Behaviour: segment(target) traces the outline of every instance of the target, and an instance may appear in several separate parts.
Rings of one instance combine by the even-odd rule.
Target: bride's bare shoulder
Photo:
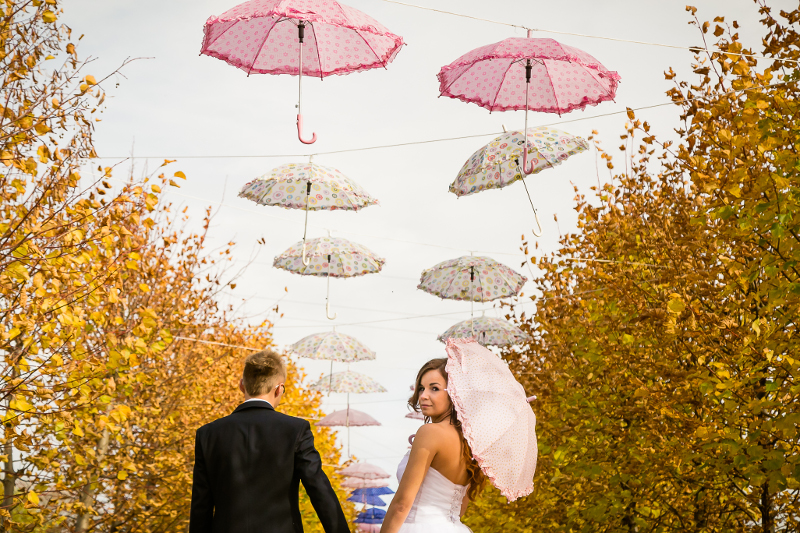
[[[418,429],[414,440],[414,444],[418,443],[427,447],[431,445],[437,446],[453,439],[458,440],[459,438],[457,430],[448,422],[441,422],[439,423],[433,423],[425,424]]]

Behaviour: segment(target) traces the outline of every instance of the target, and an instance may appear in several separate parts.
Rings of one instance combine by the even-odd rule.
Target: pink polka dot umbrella
[[[581,50],[548,38],[532,38],[529,30],[526,38],[511,38],[475,49],[442,68],[438,75],[441,95],[477,104],[492,111],[525,110],[524,137],[527,145],[528,121],[528,110],[561,114],[595,105],[614,98],[620,78],[619,74],[608,70],[594,57]],[[530,175],[538,169],[535,161],[529,165],[528,150],[522,150],[521,174]]]
[[[486,348],[471,339],[448,339],[446,348],[448,359],[446,370],[448,378],[447,391],[452,400],[465,437],[475,459],[491,483],[511,502],[532,492],[534,487],[533,477],[536,469],[538,450],[535,427],[537,418],[528,403],[523,387],[514,377],[507,364]]]
[[[303,75],[322,78],[334,74],[346,74],[380,67],[385,68],[395,57],[403,44],[402,37],[395,35],[378,22],[360,11],[332,0],[251,0],[235,7],[218,16],[211,16],[204,25],[204,37],[201,53],[222,60],[248,73],[299,75],[297,127],[299,141],[309,145],[316,141],[316,133],[308,140],[302,136],[302,114],[300,105]]]

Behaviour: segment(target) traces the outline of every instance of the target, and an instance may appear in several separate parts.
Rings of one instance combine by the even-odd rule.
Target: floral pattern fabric
[[[552,127],[528,128],[527,142],[523,130],[508,132],[497,138],[474,153],[463,166],[455,180],[449,187],[449,191],[459,196],[464,196],[490,189],[504,187],[524,177],[521,168],[523,160],[523,146],[527,146],[529,164],[533,165],[533,174],[557,166],[571,156],[589,149],[588,141]]]
[[[285,270],[302,275],[328,276],[338,278],[358,276],[379,272],[385,263],[384,259],[376,256],[373,252],[364,246],[341,238],[327,237],[322,237],[306,241],[307,257],[310,261],[309,265],[304,265],[302,259],[303,241],[298,242],[274,259],[273,266]]]
[[[274,168],[266,174],[245,184],[237,196],[262,204],[293,209],[306,209],[306,203],[309,210],[358,210],[366,206],[379,204],[377,200],[373,198],[358,184],[335,169],[318,165],[314,163],[291,163]],[[312,185],[310,194],[307,194],[309,181]]]
[[[450,338],[473,338],[480,344],[484,346],[507,346],[522,343],[531,339],[529,335],[506,320],[492,317],[479,317],[460,322],[454,325],[438,337],[439,341],[445,343]]]
[[[445,261],[423,271],[417,288],[444,299],[463,300],[479,302],[485,302],[516,295],[521,290],[527,279],[510,268],[487,257],[473,256],[464,256],[459,258]]]
[[[349,371],[340,372],[325,376],[315,383],[310,386],[310,390],[321,392],[350,393],[380,393],[388,391],[382,385],[368,376],[347,370]]]
[[[312,359],[337,361],[342,362],[354,362],[366,360],[374,360],[377,354],[353,337],[334,331],[329,331],[322,333],[312,334],[298,341],[290,346],[289,350],[300,357]]]
[[[528,110],[561,114],[614,99],[620,78],[619,74],[608,70],[590,54],[548,38],[510,38],[471,51],[440,70],[438,77],[440,84],[440,95],[475,103],[492,111],[525,110],[526,60],[530,59],[532,64],[532,76],[527,88],[528,94]]]
[[[402,37],[395,35],[378,22],[360,11],[332,0],[252,0],[236,6],[221,15],[210,17],[205,24],[201,53],[224,61],[248,73],[297,75],[299,71],[299,52],[298,23],[305,20],[306,26],[303,47],[303,74],[320,78],[334,74],[340,75],[375,68],[384,68],[393,60],[403,45]]]

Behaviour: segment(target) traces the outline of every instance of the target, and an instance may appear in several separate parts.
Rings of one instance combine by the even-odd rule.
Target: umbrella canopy
[[[292,246],[274,259],[273,266],[297,274],[339,278],[359,276],[379,272],[385,263],[384,259],[377,256],[365,246],[340,238],[336,238],[328,236],[308,240],[306,244],[306,255],[309,260],[308,264],[303,263],[303,241],[299,242]]]
[[[376,523],[375,520],[379,520],[382,521],[385,517],[387,511],[377,508],[370,508],[359,513],[355,521],[357,524],[360,520],[365,523]]]
[[[380,488],[388,487],[388,481],[377,479],[366,479],[351,477],[347,477],[342,481],[341,486],[347,488],[363,489]]]
[[[350,210],[357,211],[365,207],[378,204],[377,200],[369,195],[362,187],[336,169],[310,163],[291,163],[277,167],[244,185],[238,195],[262,205],[276,206],[293,209],[324,210]]]
[[[381,507],[386,506],[386,504],[379,496],[367,495],[352,495],[346,500],[352,502]]]
[[[478,48],[462,56],[450,64],[441,68],[438,77],[440,84],[440,95],[475,103],[491,111],[527,110],[562,114],[613,99],[620,79],[618,74],[605,68],[597,59],[583,51],[548,38],[530,38],[530,33],[528,38],[511,38]],[[522,85],[522,81],[528,79],[527,85]]]
[[[300,357],[320,360],[328,360],[342,362],[354,362],[366,360],[372,360],[376,358],[376,354],[355,338],[338,332],[332,331],[319,333],[310,335],[289,346],[289,350]]]
[[[369,393],[388,392],[385,388],[370,377],[365,375],[354,372],[349,371],[335,373],[324,377],[309,387],[311,390],[323,392],[329,391],[339,393]]]
[[[454,325],[438,337],[438,341],[445,342],[450,338],[467,338],[474,337],[480,345],[505,346],[519,344],[531,339],[530,335],[505,320],[485,316],[460,322]]]
[[[361,533],[380,533],[382,526],[382,520],[378,523],[357,523],[357,531]]]
[[[511,131],[500,136],[474,153],[466,162],[449,188],[450,192],[460,197],[495,188],[501,188],[522,179],[524,175],[519,168],[523,158],[523,146],[527,147],[528,154],[533,165],[533,173],[555,167],[573,155],[588,150],[589,145],[584,139],[554,128],[544,126],[529,129],[527,137],[523,131]]]
[[[355,463],[339,470],[340,475],[365,479],[385,479],[390,477],[390,474],[386,472],[378,466],[366,462],[362,463]]]
[[[347,427],[379,426],[382,424],[369,415],[360,411],[349,409],[334,411],[314,424],[318,426],[331,427],[338,427],[336,426]]]
[[[414,411],[411,412],[405,415],[405,419],[406,418],[417,420],[424,420],[424,415],[422,415],[422,413]]]
[[[374,496],[387,495],[394,494],[394,491],[386,486],[387,487],[371,488],[359,488],[355,489],[352,493],[353,496],[370,495]]]
[[[465,300],[476,302],[485,302],[515,295],[521,290],[527,279],[510,268],[487,257],[473,256],[465,256],[445,261],[423,271],[418,288],[444,299]]]
[[[204,37],[201,53],[220,59],[249,73],[280,74],[299,74],[297,128],[299,141],[309,145],[316,141],[316,133],[309,139],[304,139],[302,133],[302,76],[307,75],[321,78],[334,74],[343,74],[387,66],[400,50],[403,40],[370,17],[355,9],[332,0],[251,0],[235,7],[218,16],[209,17],[204,27]]]
[[[452,400],[465,437],[479,466],[493,484],[510,502],[530,494],[534,487],[533,477],[535,472],[538,452],[535,428],[536,418],[527,401],[523,387],[516,380],[506,364],[490,351],[473,340],[449,339],[446,347],[448,358],[446,369],[448,380],[447,390]]]

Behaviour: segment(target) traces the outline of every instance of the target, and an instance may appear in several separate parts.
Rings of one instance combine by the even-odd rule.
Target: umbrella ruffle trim
[[[596,101],[575,103],[563,108],[556,106],[536,108],[535,112],[543,112],[559,114],[565,114],[575,110],[581,110],[591,106],[595,106],[605,101],[614,100],[616,93],[617,87],[615,84],[611,89],[611,93],[602,97]],[[479,98],[472,98],[457,94],[452,93],[449,91],[441,91],[440,95],[463,101],[463,102],[476,104],[491,111],[510,111],[521,110],[523,109],[509,106],[493,105],[489,102]]]
[[[498,482],[498,476],[490,465],[486,464],[486,459],[479,454],[473,451],[473,457],[476,461],[483,472],[489,479],[492,483],[510,503],[522,497],[527,496],[533,492],[535,483],[533,479],[529,485],[522,489],[516,490],[502,489],[497,486]],[[455,407],[458,420],[461,422],[463,434],[472,451],[475,438],[473,435],[474,430],[470,422],[463,417],[461,413],[464,409],[462,401],[458,394],[458,391],[453,388],[451,381],[448,381],[448,393]],[[477,342],[472,338],[451,338],[447,340],[447,348],[452,347],[459,350],[458,345],[465,344],[469,342]],[[446,371],[452,362],[448,357],[448,362],[446,367]]]

